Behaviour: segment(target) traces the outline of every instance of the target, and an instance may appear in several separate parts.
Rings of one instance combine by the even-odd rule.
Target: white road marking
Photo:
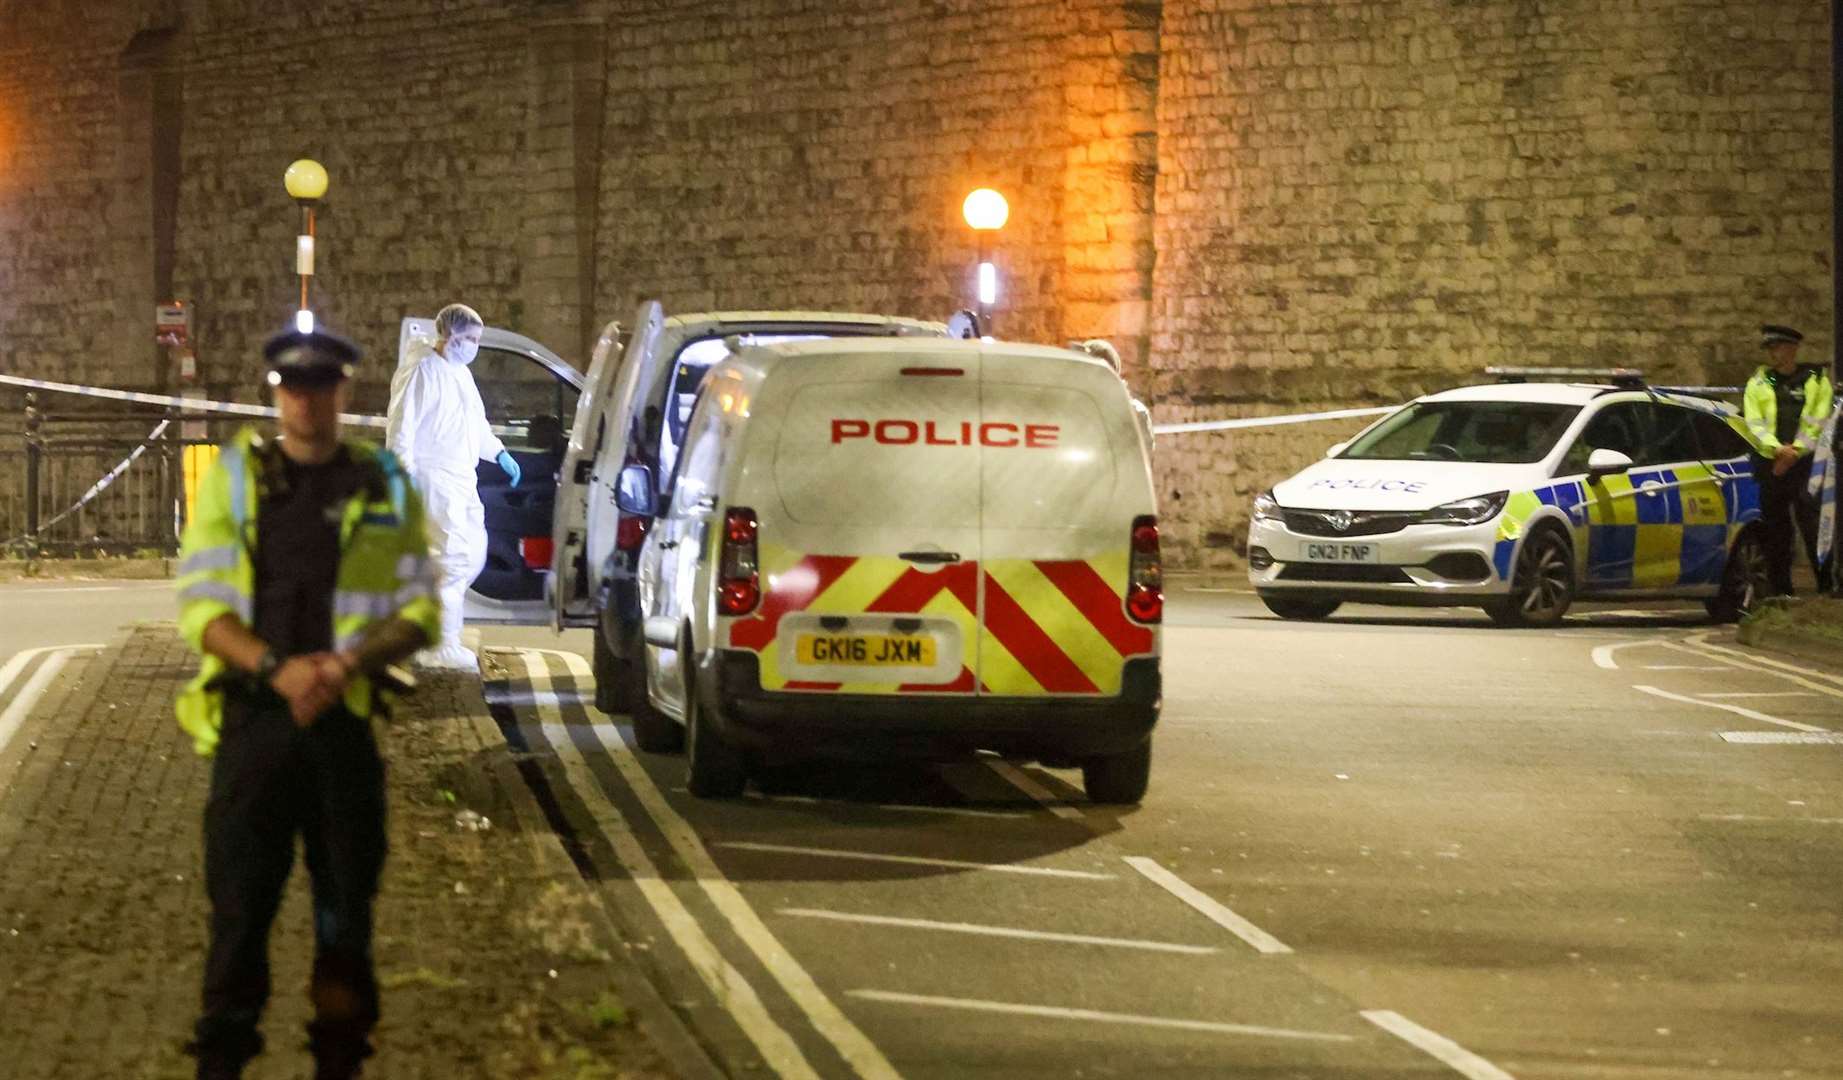
[[[774,1020],[752,985],[722,955],[655,866],[631,828],[600,789],[599,784],[569,736],[561,724],[544,723],[543,728],[554,747],[566,777],[633,882],[720,1005],[727,1010],[776,1074],[789,1080],[818,1080],[819,1074],[805,1058],[792,1036]]]
[[[1828,729],[1779,718],[1740,706],[1705,700],[1677,694],[1647,685],[1635,685],[1634,689],[1660,698],[1729,712],[1749,719],[1807,732],[1824,732]]]
[[[1059,1019],[1177,1029],[1212,1033],[1329,1042],[1352,1042],[1354,1037],[1348,1035],[1255,1025],[1161,1017],[1072,1008],[857,989],[848,992],[849,996],[873,1001]]]
[[[1682,642],[1666,642],[1669,647],[1708,658],[1714,658],[1779,677],[1832,696],[1843,698],[1843,676],[1766,657],[1744,653],[1711,643],[1707,640],[1708,634],[1694,635]]]
[[[100,644],[44,647],[17,653],[0,671],[0,694],[4,694],[32,659],[47,653],[51,654],[34,673],[0,717],[0,752],[4,752],[10,740],[70,658],[78,652],[100,649]]]
[[[1275,955],[1292,953],[1293,949],[1188,883],[1149,857],[1128,856],[1123,859],[1127,864],[1263,954]]]
[[[922,813],[1015,820],[1029,816],[1025,812],[983,810],[964,807],[896,804],[858,802],[847,800],[830,800],[809,796],[776,795],[747,792],[743,798],[756,801],[843,806],[909,813]]]
[[[1618,670],[1619,666],[1613,656],[1618,650],[1639,645],[1655,645],[1660,643],[1653,641],[1641,640],[1639,641],[1627,641],[1597,646],[1592,651],[1592,659],[1596,666],[1608,670]]]
[[[1799,697],[1812,697],[1817,695],[1809,691],[1763,691],[1761,692],[1716,692],[1699,694],[1698,697],[1712,699]]]
[[[1645,665],[1644,670],[1657,671],[1697,671],[1701,672],[1716,671],[1731,671],[1735,669],[1730,665]]]
[[[1732,822],[1787,822],[1826,825],[1843,825],[1843,818],[1821,818],[1777,817],[1742,814],[1700,814],[1698,820]]]
[[[865,852],[843,849],[819,848],[744,841],[719,841],[715,846],[736,850],[879,862],[942,868],[987,871],[1084,880],[1115,880],[1113,874],[1001,863],[991,863]]]
[[[871,1080],[898,1080],[899,1074],[872,1041],[850,1021],[768,929],[734,884],[725,877],[689,824],[673,810],[617,730],[606,724],[593,725],[592,730],[639,802],[697,882],[737,934],[817,1030],[861,1077]],[[593,679],[588,661],[578,655],[561,654],[571,673],[580,680]],[[558,736],[568,739],[569,729],[561,724],[545,726],[546,738],[552,740],[552,727]],[[543,673],[541,665],[528,655],[524,663],[533,676]]]
[[[1117,938],[954,922],[839,912],[820,909],[780,908],[777,913],[785,916],[864,924],[950,932],[1038,941],[1105,946],[1194,955],[1212,954],[1220,951],[1214,947],[1167,943],[1140,939]]]
[[[1086,822],[1086,817],[1080,810],[1067,805],[1056,795],[1010,763],[998,758],[984,758],[984,763],[1001,777],[1047,809],[1053,815],[1066,819]]]
[[[1514,1076],[1447,1038],[1421,1026],[1393,1011],[1381,1010],[1366,1010],[1360,1013],[1367,1020],[1435,1058],[1471,1080],[1515,1080]]]
[[[1772,744],[1809,745],[1843,745],[1843,733],[1818,730],[1783,732],[1737,731],[1720,733],[1720,738],[1729,743],[1768,745]]]

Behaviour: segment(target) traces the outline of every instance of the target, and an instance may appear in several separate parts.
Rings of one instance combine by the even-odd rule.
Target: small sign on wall
[[[155,321],[155,334],[157,343],[170,346],[183,346],[190,342],[192,323],[192,306],[180,299],[156,304]]]

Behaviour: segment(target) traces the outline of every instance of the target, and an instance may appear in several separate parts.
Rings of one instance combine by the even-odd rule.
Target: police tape
[[[170,424],[171,420],[161,420],[132,452],[92,486],[69,507],[49,520],[40,524],[35,532],[42,533],[49,530],[84,507],[109,487],[135,463],[164,433]],[[27,533],[1,543],[0,547],[9,548],[31,539],[37,533]]]
[[[213,412],[260,418],[274,418],[279,414],[275,407],[216,401],[198,398],[145,393],[27,378],[0,374],[0,385],[179,409],[185,412]],[[373,415],[341,413],[340,420],[344,424],[377,428],[387,427],[387,417]],[[504,425],[491,425],[494,433],[501,436],[523,434],[522,429]]]
[[[1307,414],[1300,414],[1154,425],[1152,431],[1158,435],[1209,432],[1276,426],[1352,418],[1378,416],[1395,411],[1397,406],[1338,410]]]

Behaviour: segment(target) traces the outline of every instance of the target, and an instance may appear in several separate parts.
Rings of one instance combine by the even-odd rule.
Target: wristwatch
[[[273,649],[265,649],[256,666],[254,676],[260,684],[267,685],[271,681],[275,673],[281,664],[281,659]]]

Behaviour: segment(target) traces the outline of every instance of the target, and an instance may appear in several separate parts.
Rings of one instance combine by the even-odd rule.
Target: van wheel
[[[659,754],[675,754],[685,749],[687,740],[685,727],[659,711],[651,703],[644,685],[640,685],[631,710],[631,718],[636,744],[642,751]]]
[[[1089,759],[1082,764],[1084,787],[1091,802],[1107,804],[1136,804],[1142,800],[1148,788],[1151,759],[1151,742],[1149,738],[1124,753]]]
[[[1738,538],[1725,565],[1719,594],[1704,601],[1708,612],[1717,622],[1734,622],[1752,612],[1770,591],[1770,571],[1758,530],[1749,529]]]
[[[1531,534],[1518,549],[1509,595],[1485,606],[1486,613],[1499,625],[1515,627],[1543,627],[1558,624],[1571,606],[1575,591],[1572,539],[1555,528],[1543,527]]]
[[[1265,606],[1275,615],[1287,620],[1320,620],[1328,617],[1341,607],[1342,601],[1338,599],[1303,595],[1276,595],[1262,594],[1260,598]]]
[[[688,668],[685,675],[686,697],[686,746],[688,770],[688,790],[695,796],[703,798],[737,798],[743,793],[747,779],[746,762],[740,751],[726,740],[716,729],[712,716],[716,707],[715,702],[707,703],[696,689],[696,674]],[[688,664],[691,653],[687,649],[680,654],[680,664]]]
[[[631,706],[632,700],[629,694],[631,683],[630,665],[615,656],[608,643],[599,620],[592,632],[593,646],[593,668],[595,683],[594,705],[598,710],[611,715],[626,712]]]

